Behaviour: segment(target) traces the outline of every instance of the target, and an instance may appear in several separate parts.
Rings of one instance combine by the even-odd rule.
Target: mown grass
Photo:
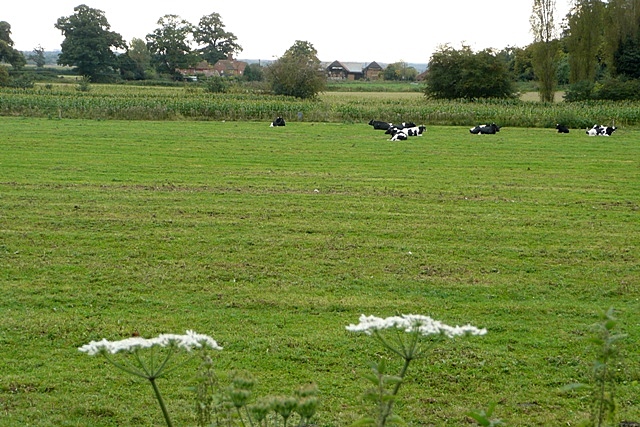
[[[290,392],[305,382],[316,381],[321,391],[320,426],[345,426],[366,412],[359,398],[367,384],[361,377],[382,353],[372,340],[344,331],[361,313],[387,316],[402,313],[422,313],[451,324],[469,323],[489,329],[487,336],[439,343],[426,358],[414,364],[396,410],[412,426],[458,426],[470,423],[464,412],[500,402],[495,414],[513,426],[572,425],[586,416],[590,404],[584,393],[561,394],[562,385],[587,379],[593,357],[587,331],[602,309],[616,307],[626,339],[617,383],[620,419],[639,421],[640,246],[640,149],[637,131],[621,129],[610,138],[588,138],[582,131],[559,136],[553,130],[505,128],[495,136],[471,136],[465,127],[429,126],[426,136],[395,144],[365,124],[291,123],[283,128],[269,128],[267,122],[175,122],[97,121],[0,118],[3,135],[0,152],[0,316],[0,424],[9,426],[90,425],[162,425],[163,420],[147,384],[124,375],[100,359],[78,353],[78,347],[98,338],[121,339],[136,333],[146,337],[191,329],[213,336],[225,349],[215,357],[219,372],[245,368],[259,378],[258,394]],[[195,364],[159,382],[176,425],[193,425],[193,395],[187,390],[195,374]]]

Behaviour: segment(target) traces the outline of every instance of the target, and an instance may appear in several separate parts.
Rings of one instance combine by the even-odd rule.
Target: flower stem
[[[158,387],[155,381],[155,377],[151,377],[149,378],[148,378],[152,385],[155,394],[162,411],[164,417],[167,425],[168,427],[172,427],[172,424],[170,418],[163,400]]]
[[[402,380],[396,383],[393,390],[392,395],[394,397],[397,395],[404,378],[407,371],[412,358],[406,356],[404,364],[399,375]],[[391,414],[393,402],[393,398],[386,403],[383,413],[381,415],[380,420],[379,427],[382,427],[386,425],[386,420]]]

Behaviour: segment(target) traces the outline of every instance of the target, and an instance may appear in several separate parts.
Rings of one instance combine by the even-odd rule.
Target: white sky
[[[16,50],[29,51],[39,45],[48,50],[58,50],[63,39],[61,32],[53,27],[58,18],[72,15],[74,7],[83,4],[103,11],[113,31],[120,33],[128,43],[134,37],[143,39],[157,28],[157,20],[165,14],[175,14],[195,25],[203,15],[219,13],[226,30],[235,34],[243,50],[237,57],[243,59],[273,59],[279,57],[297,40],[308,41],[317,49],[320,61],[367,62],[375,61],[385,63],[403,61],[413,63],[426,63],[438,46],[447,43],[458,49],[464,42],[476,50],[492,47],[499,49],[509,46],[523,47],[532,42],[529,20],[534,0],[415,0],[398,3],[378,0],[363,1],[345,0],[340,2],[291,0],[220,0],[198,1],[155,0],[151,2],[131,0],[2,0],[0,20],[10,23]],[[569,0],[556,0],[557,8],[556,21],[560,22],[569,9]]]

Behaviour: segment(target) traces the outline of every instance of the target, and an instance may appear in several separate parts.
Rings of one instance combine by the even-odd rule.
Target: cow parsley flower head
[[[162,347],[175,346],[190,351],[195,348],[200,348],[205,347],[218,350],[222,350],[215,340],[207,335],[199,334],[191,330],[187,330],[185,335],[169,334],[162,334],[157,337],[149,339],[138,337],[133,337],[117,341],[110,341],[103,339],[100,341],[93,341],[79,348],[79,351],[92,355],[99,354],[103,352],[114,354],[121,352],[133,353],[140,349],[148,348],[156,346]]]
[[[360,317],[360,322],[356,325],[352,324],[346,327],[347,330],[353,332],[363,332],[368,335],[387,329],[396,329],[404,331],[408,333],[417,333],[424,336],[442,334],[450,338],[463,335],[483,335],[487,333],[486,329],[480,329],[472,325],[458,326],[454,327],[433,319],[427,316],[411,314],[384,318],[380,318],[375,316],[367,316],[363,314]]]

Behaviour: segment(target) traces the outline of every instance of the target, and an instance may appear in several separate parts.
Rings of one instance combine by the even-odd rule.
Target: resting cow
[[[373,126],[373,130],[383,130],[388,131],[392,127],[396,128],[401,129],[408,127],[416,127],[415,123],[411,122],[403,122],[399,124],[395,124],[376,120],[370,120],[369,125]],[[388,133],[390,132],[385,132]]]
[[[559,134],[560,133],[569,133],[569,129],[565,125],[559,124],[558,125],[557,123],[556,128]]]
[[[374,131],[375,130],[388,130],[391,125],[390,123],[376,120],[370,120],[369,125],[373,126]]]
[[[617,129],[615,126],[611,127],[607,126],[607,127],[595,124],[592,128],[587,130],[586,134],[590,136],[611,136]]]
[[[495,124],[496,123],[490,123],[492,124],[487,124],[475,126],[475,127],[470,129],[470,133],[475,134],[495,134],[500,131],[500,127]]]
[[[271,123],[270,127],[283,126],[287,125],[286,124],[285,121],[282,117],[278,117]]]
[[[408,135],[401,129],[396,128],[394,127],[390,127],[388,131],[386,133],[390,134],[392,135],[390,139],[388,140],[393,141],[398,141],[402,140],[403,141],[408,139]]]
[[[426,130],[426,126],[420,125],[421,126],[405,127],[401,128],[394,126],[392,126],[384,133],[392,135],[390,141],[406,140],[411,136],[421,136]]]

